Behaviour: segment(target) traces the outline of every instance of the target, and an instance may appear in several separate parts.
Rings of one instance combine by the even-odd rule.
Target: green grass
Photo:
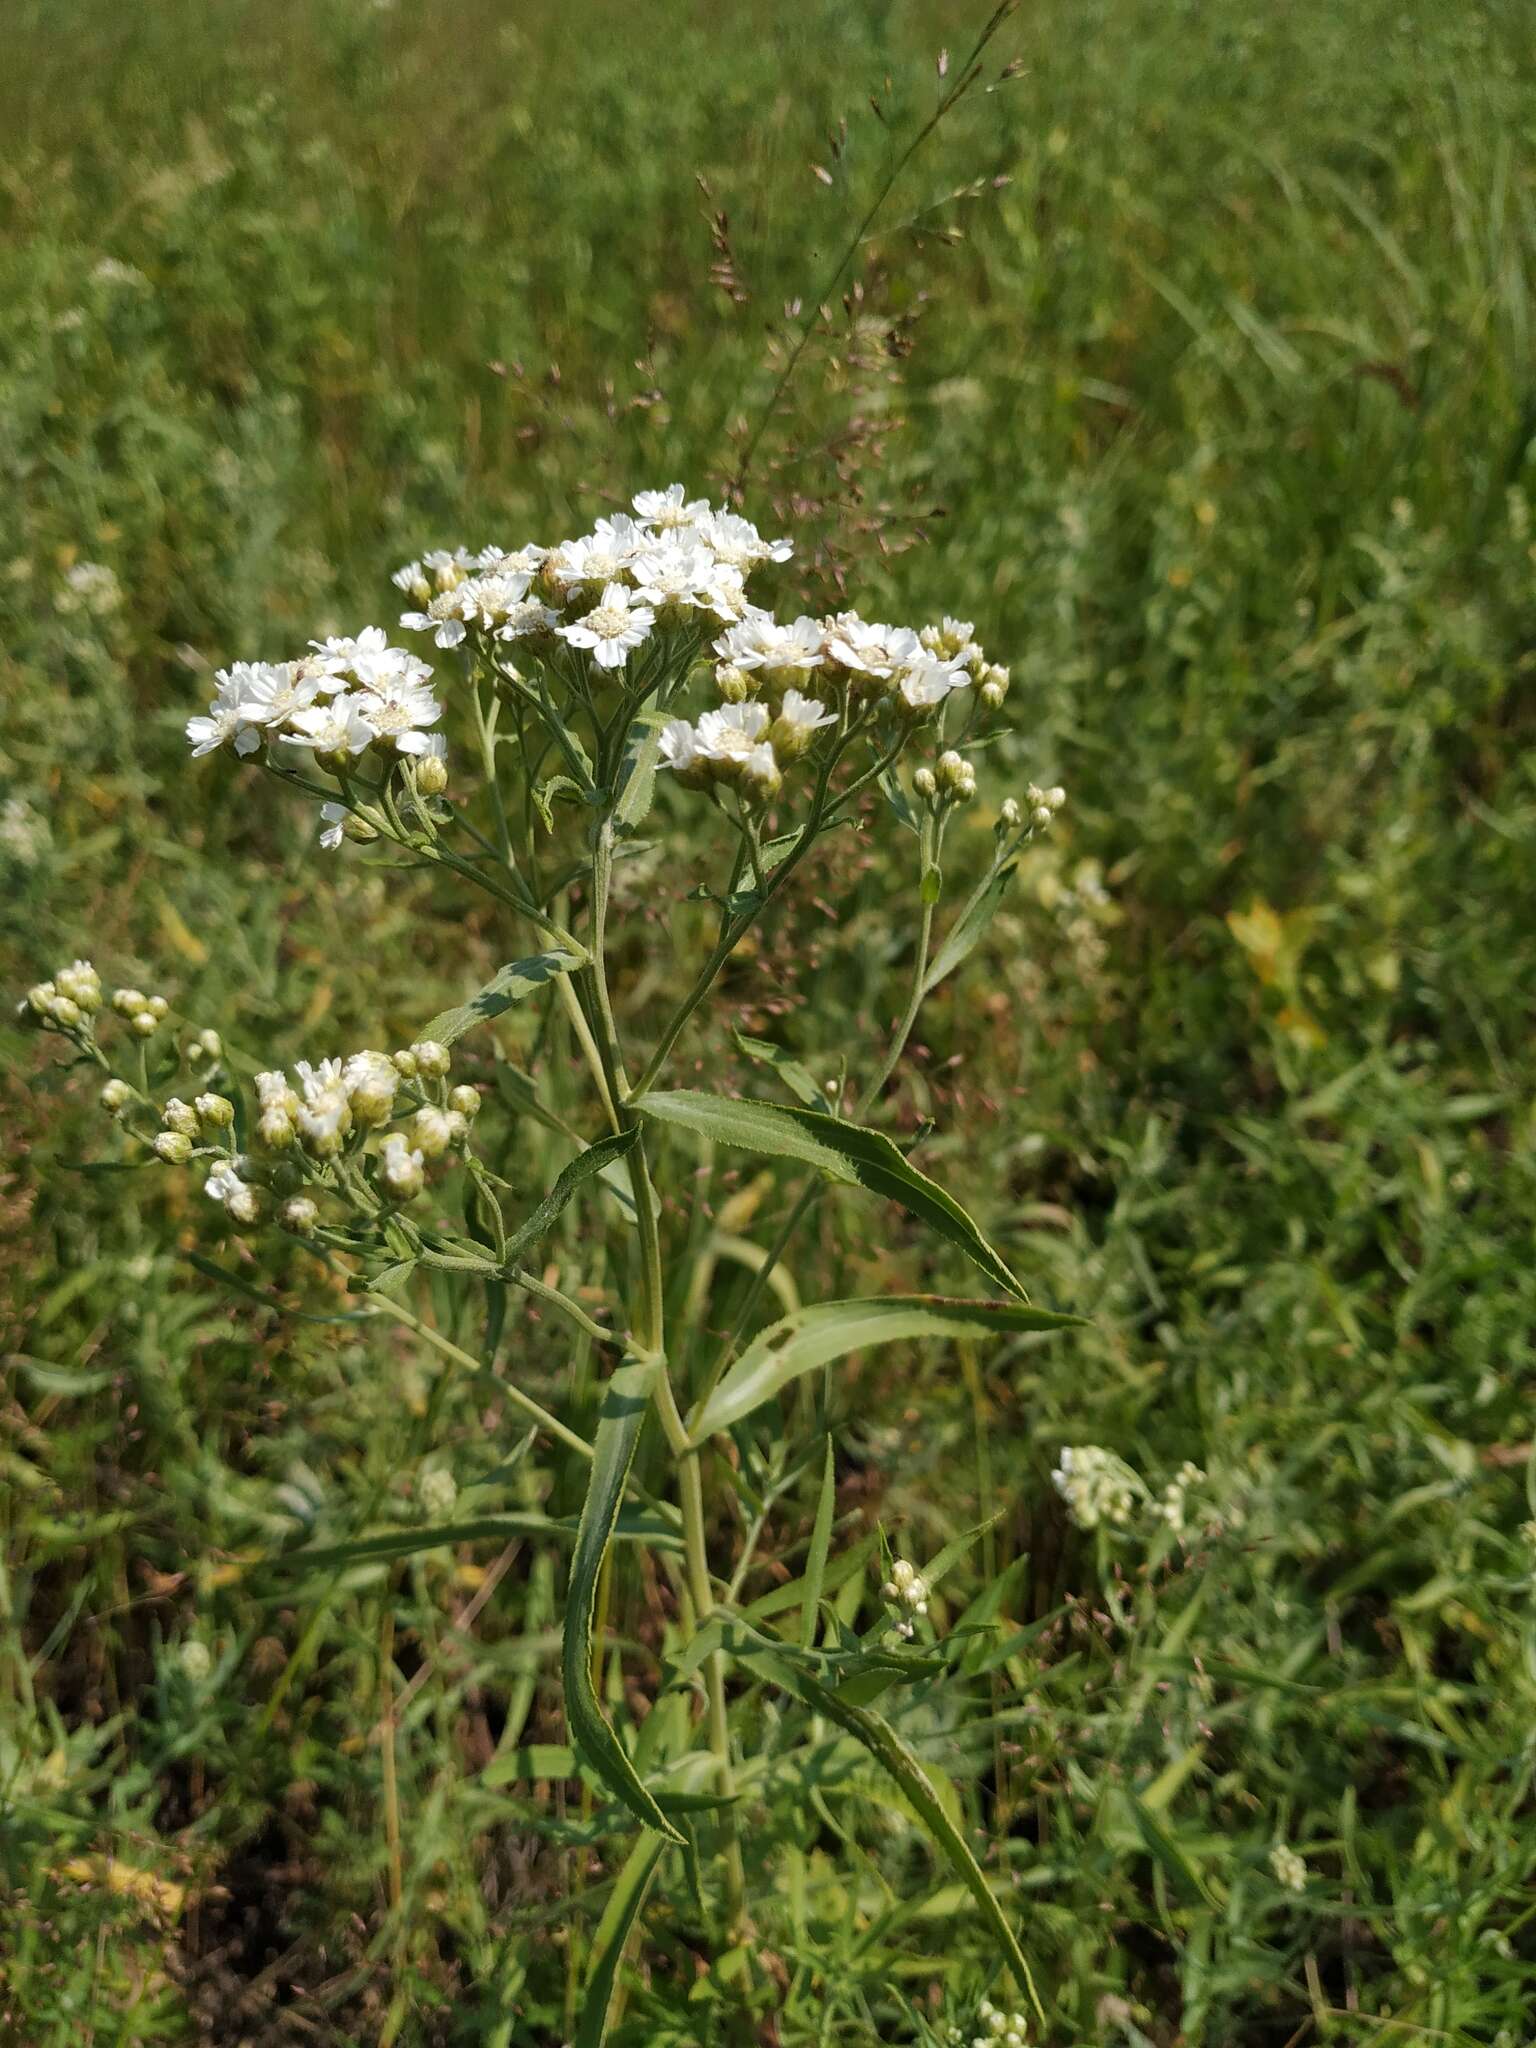
[[[892,1127],[937,1119],[923,1155],[1048,1301],[1090,1322],[1042,1349],[877,1354],[840,1396],[838,1549],[878,1523],[925,1556],[995,1506],[1001,1521],[946,1585],[950,1621],[992,1587],[1007,1657],[906,1715],[904,1732],[948,1774],[1037,1969],[1056,2044],[1525,2043],[1536,2003],[1533,1479],[1536,487],[1536,60],[1521,6],[1040,4],[1003,32],[1024,74],[962,105],[900,183],[758,453],[747,505],[814,537],[799,587],[825,605],[846,573],[870,612],[965,615],[1013,670],[1019,738],[995,785],[1063,781],[1071,799],[982,948],[925,1016]],[[387,570],[427,546],[556,533],[649,483],[728,477],[774,385],[788,300],[813,301],[884,172],[889,144],[932,106],[934,53],[975,30],[936,5],[440,6],[16,3],[0,87],[0,980],[18,989],[78,951],[268,1057],[407,1036],[503,958],[494,928],[432,885],[313,853],[308,818],[182,745],[208,669],[390,613]],[[581,1475],[541,1444],[508,1469],[514,1419],[408,1345],[332,1320],[300,1261],[279,1276],[285,1312],[218,1290],[188,1255],[240,1264],[185,1183],[72,1170],[113,1154],[86,1086],[6,1022],[0,1248],[8,1331],[0,1413],[0,2038],[21,2043],[556,2043],[626,1846],[579,1785],[485,1781],[497,1745],[563,1742],[556,1675],[563,1552],[481,1541],[335,1577],[283,1575],[284,1549],[411,1521],[423,1461],[454,1470],[465,1516],[579,1505]],[[983,1927],[889,1795],[829,1744],[822,1785],[753,1810],[757,1963],[713,1966],[689,1898],[653,1894],[621,2043],[904,2043],[971,2009],[995,1967]],[[870,1056],[910,934],[861,849],[834,848],[726,986],[736,1015],[817,1063]],[[1193,1459],[1222,1526],[1196,1541],[1097,1543],[1068,1524],[1047,1476],[1062,1444],[1110,1446],[1158,1489]],[[705,913],[648,902],[688,852],[678,832],[626,899],[620,1002],[647,1016],[682,980]],[[913,1249],[840,1200],[790,1260],[804,1299],[912,1284]],[[654,1566],[628,1545],[613,1576],[608,1682],[634,1718],[653,1692],[666,1609]],[[577,1424],[592,1416],[596,1365],[528,1322],[514,1330],[518,1376]],[[820,1464],[791,1483],[764,1539],[768,1562],[808,1541]],[[395,1745],[402,1905],[392,1910],[381,1700],[410,1690]],[[737,1173],[732,1229],[769,1239],[792,1186]],[[67,569],[109,566],[121,603],[69,609]],[[558,1163],[535,1132],[518,1172],[537,1191]],[[1269,1869],[1277,1842],[1307,1856],[1300,1895]],[[719,213],[740,297],[710,282]],[[722,1265],[709,1303],[724,1328],[742,1281]],[[732,1070],[718,1025],[685,1059]],[[551,1258],[584,1250],[569,1211]]]

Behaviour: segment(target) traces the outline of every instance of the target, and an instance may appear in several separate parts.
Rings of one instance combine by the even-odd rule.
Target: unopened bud
[[[179,1098],[172,1097],[165,1104],[162,1113],[162,1120],[168,1130],[176,1132],[189,1139],[195,1139],[199,1134],[199,1119],[195,1110]]]
[[[296,1135],[294,1122],[285,1109],[274,1107],[264,1111],[258,1120],[257,1134],[261,1142],[271,1149],[280,1150],[292,1145]]]
[[[133,1091],[127,1083],[117,1078],[108,1080],[102,1088],[99,1099],[103,1109],[115,1116],[121,1114],[133,1100]]]
[[[440,1467],[435,1467],[422,1472],[418,1479],[416,1489],[418,1501],[423,1511],[434,1519],[440,1519],[451,1513],[457,1500],[457,1484],[451,1471]]]
[[[918,797],[925,801],[931,801],[936,796],[938,785],[933,771],[926,766],[921,766],[915,772],[913,778],[913,788]]]
[[[409,1200],[420,1193],[424,1185],[423,1156],[420,1150],[412,1150],[403,1135],[396,1133],[386,1139],[379,1155],[381,1177],[390,1193],[398,1200]]]
[[[409,1049],[402,1049],[391,1055],[392,1063],[403,1078],[414,1078],[418,1071],[418,1065],[415,1053]]]
[[[131,1027],[136,1034],[142,1038],[147,1038],[153,1035],[158,1026],[158,1020],[152,1011],[146,1007],[134,1013],[130,1020]]]
[[[307,1196],[297,1195],[284,1202],[281,1211],[281,1220],[288,1229],[299,1234],[308,1234],[315,1228],[319,1215],[317,1204]]]
[[[23,1011],[29,1010],[40,1021],[49,1021],[56,996],[55,982],[47,981],[35,985],[29,990],[22,1006]]]
[[[448,1049],[436,1041],[424,1040],[413,1044],[409,1051],[414,1057],[418,1073],[428,1078],[441,1078],[447,1074],[451,1063]]]
[[[59,993],[77,1004],[82,1013],[91,1014],[100,1008],[102,1001],[102,989],[98,975],[90,962],[77,959],[57,974],[56,983]]]
[[[192,1638],[181,1645],[178,1652],[178,1660],[182,1673],[193,1686],[199,1686],[205,1683],[211,1674],[213,1666],[212,1655],[205,1643]]]
[[[222,1043],[219,1033],[212,1029],[204,1029],[196,1034],[192,1047],[198,1055],[210,1061],[219,1059],[222,1054]]]
[[[62,1028],[69,1029],[81,1024],[83,1014],[77,1003],[69,997],[61,994],[55,994],[49,1003],[49,1014],[51,1021]]]
[[[1005,798],[1000,808],[1000,823],[1007,830],[1017,829],[1022,821],[1022,813],[1018,803],[1013,797]]]
[[[128,1018],[145,1009],[146,999],[142,992],[136,989],[125,987],[116,990],[111,999],[113,1009]]]
[[[448,775],[446,763],[442,756],[437,754],[427,754],[418,761],[416,769],[416,781],[418,790],[424,795],[433,796],[441,795],[447,789]]]
[[[225,1128],[233,1124],[234,1118],[233,1104],[226,1098],[216,1093],[204,1093],[196,1096],[194,1105],[197,1116],[202,1123],[214,1128]]]
[[[153,1150],[162,1161],[175,1165],[184,1164],[190,1157],[193,1149],[191,1141],[187,1136],[176,1130],[165,1130],[157,1134],[153,1142]]]
[[[717,687],[722,701],[729,704],[743,703],[752,694],[751,685],[747,674],[738,666],[732,663],[722,663],[717,666],[715,674]]]
[[[478,1114],[481,1107],[481,1098],[478,1090],[469,1084],[460,1084],[449,1091],[448,1100],[450,1109],[467,1120],[471,1120]]]
[[[426,1105],[417,1111],[412,1120],[412,1137],[421,1154],[427,1159],[437,1159],[445,1154],[453,1141],[454,1127],[450,1114],[431,1105]]]
[[[154,995],[147,998],[143,1006],[146,1011],[158,1022],[162,1021],[168,1013],[169,1007],[167,1000],[163,996]]]

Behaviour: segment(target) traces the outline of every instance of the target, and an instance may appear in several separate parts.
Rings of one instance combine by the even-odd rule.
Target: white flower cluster
[[[746,578],[760,563],[786,561],[792,549],[785,540],[765,540],[751,521],[700,500],[688,500],[680,483],[662,490],[637,493],[632,511],[598,519],[590,532],[548,548],[533,543],[509,552],[496,547],[440,551],[403,566],[392,580],[415,604],[399,621],[407,630],[431,632],[438,647],[458,647],[473,632],[493,641],[549,648],[556,640],[582,651],[602,670],[619,670],[657,628],[693,623],[720,625],[754,615],[745,593]]]
[[[1175,1537],[1183,1537],[1189,1526],[1189,1494],[1205,1481],[1205,1472],[1191,1461],[1185,1461],[1153,1505],[1152,1513],[1165,1523]]]
[[[927,1617],[929,1585],[908,1560],[898,1559],[893,1562],[891,1577],[881,1588],[882,1598],[893,1607],[906,1610],[895,1622],[893,1632],[900,1640],[910,1640],[914,1632],[914,1623],[910,1616]]]
[[[239,662],[216,674],[217,691],[206,715],[191,718],[185,729],[195,758],[229,745],[239,756],[253,755],[271,741],[307,751],[325,767],[341,767],[371,747],[439,764],[426,772],[422,785],[432,794],[444,787],[445,742],[433,729],[441,718],[443,708],[429,685],[432,669],[411,652],[390,646],[382,628],[370,627],[354,637],[336,637],[311,643],[311,652],[294,662]]]
[[[79,959],[56,971],[54,977],[34,985],[18,1005],[18,1014],[45,1028],[55,1028],[85,1044],[94,1043],[94,1018],[108,1000],[97,971],[89,960]],[[166,997],[146,994],[135,988],[115,988],[110,997],[110,1008],[124,1019],[138,1037],[147,1039],[154,1035],[170,1012]]]
[[[1271,1869],[1276,1879],[1285,1889],[1298,1894],[1305,1890],[1308,1874],[1308,1869],[1304,1858],[1287,1844],[1281,1843],[1272,1848],[1269,1860]]]
[[[1063,1448],[1052,1476],[1053,1485],[1066,1504],[1073,1523],[1082,1530],[1091,1530],[1100,1526],[1125,1527],[1146,1493],[1140,1478],[1118,1456],[1098,1445]]]
[[[1027,2040],[1027,2017],[1019,2012],[1006,2012],[984,1997],[977,2008],[977,2020],[981,2030],[967,2037],[963,2029],[957,2026],[951,2027],[949,2037],[953,2048],[1024,2048]]]

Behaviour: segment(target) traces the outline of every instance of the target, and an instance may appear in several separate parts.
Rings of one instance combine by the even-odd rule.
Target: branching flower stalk
[[[685,1845],[701,1804],[715,1815],[725,1930],[735,1941],[750,1922],[749,1874],[738,1829],[730,1683],[776,1684],[855,1736],[898,1781],[994,1927],[1002,1961],[1033,1997],[1018,1939],[894,1727],[830,1688],[863,1672],[907,1684],[934,1670],[926,1576],[904,1561],[891,1581],[903,1618],[818,1644],[826,1536],[791,1637],[748,1627],[736,1602],[749,1555],[712,1569],[706,1463],[713,1446],[800,1375],[874,1343],[1055,1328],[965,1211],[868,1122],[905,1051],[925,999],[980,940],[1028,838],[1050,826],[1063,792],[1033,789],[998,806],[992,862],[935,949],[945,833],[977,795],[976,754],[1005,708],[1009,678],[956,618],[916,631],[847,613],[782,621],[749,594],[791,548],[673,484],[561,544],[434,553],[399,570],[403,631],[426,638],[463,673],[457,689],[380,627],[318,642],[290,661],[234,663],[187,729],[194,756],[226,751],[318,807],[321,846],[374,845],[485,894],[521,941],[488,985],[394,1050],[364,1047],[260,1071],[244,1088],[215,1030],[173,1031],[168,999],[125,987],[108,997],[92,965],[78,960],[28,992],[22,1010],[105,1072],[102,1101],[142,1163],[196,1169],[229,1230],[285,1233],[333,1269],[383,1318],[470,1373],[486,1365],[435,1329],[410,1301],[418,1272],[454,1274],[497,1300],[512,1287],[601,1347],[611,1365],[593,1440],[507,1380],[508,1404],[587,1469],[587,1497],[574,1539],[562,1658],[571,1741],[616,1802],[662,1841]],[[918,911],[906,1001],[849,1119],[834,1113],[806,1069],[768,1047],[788,1102],[666,1088],[677,1043],[702,1016],[722,969],[827,836],[870,795],[913,845]],[[703,1677],[710,1793],[688,1792],[686,1752],[643,1774],[597,1702],[595,1611],[625,1493],[682,1538],[688,1669]],[[684,1383],[704,1304],[690,1293],[682,1328],[667,1329],[667,1252],[656,1175],[688,1135],[812,1169],[754,1275],[730,1336],[694,1387]],[[829,1179],[898,1203],[986,1276],[988,1299],[899,1296],[817,1304],[753,1334],[764,1286]],[[716,876],[717,935],[679,1002],[639,1049],[625,1046],[608,959],[617,883],[667,782],[676,814]],[[558,1004],[592,1086],[588,1129],[530,1095],[521,1109],[571,1153],[542,1199],[529,1209],[480,1138],[505,1105],[455,1068],[457,1043],[518,1004]],[[602,1224],[602,1202],[629,1242],[628,1279],[618,1292],[558,1286],[530,1254],[572,1201]],[[675,1502],[655,1502],[630,1471],[642,1425],[653,1412],[672,1460]],[[451,790],[447,729],[464,731],[474,768],[465,790]]]

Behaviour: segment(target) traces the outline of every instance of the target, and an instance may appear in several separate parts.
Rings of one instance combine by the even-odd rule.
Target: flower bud
[[[1022,821],[1022,814],[1019,804],[1014,798],[1010,797],[1004,800],[1000,808],[1000,823],[1007,830],[1017,829]]]
[[[146,1039],[153,1035],[158,1026],[158,1020],[150,1009],[146,1007],[134,1013],[130,1020],[131,1027],[135,1034]]]
[[[435,1520],[440,1520],[452,1512],[457,1499],[457,1484],[451,1471],[439,1466],[422,1471],[417,1481],[416,1492],[422,1511]]]
[[[978,693],[981,704],[986,710],[994,712],[1000,710],[1005,700],[1005,692],[989,681],[980,686]]]
[[[163,1020],[168,1013],[169,1007],[167,1000],[163,996],[153,995],[146,998],[143,1007],[157,1023]]]
[[[115,1116],[120,1115],[133,1101],[133,1091],[129,1085],[120,1079],[114,1078],[108,1080],[102,1088],[99,1099],[103,1109]]]
[[[195,1639],[183,1642],[178,1651],[178,1660],[182,1673],[193,1686],[199,1686],[205,1683],[211,1674],[213,1666],[212,1654],[205,1643]]]
[[[734,663],[721,663],[716,667],[715,678],[721,701],[731,704],[743,703],[752,693],[752,683],[747,673]]]
[[[99,977],[91,963],[84,960],[76,960],[57,974],[56,983],[59,993],[74,1002],[83,1013],[92,1014],[101,1007],[103,996]]]
[[[274,1150],[280,1150],[292,1145],[296,1135],[294,1122],[286,1110],[280,1107],[273,1107],[263,1111],[258,1121],[257,1134],[261,1143]]]
[[[439,796],[447,789],[448,775],[446,763],[442,756],[437,754],[427,754],[419,759],[416,769],[416,784],[419,791],[426,796]]]
[[[153,1149],[159,1158],[166,1163],[176,1165],[184,1164],[190,1157],[193,1149],[191,1141],[187,1136],[176,1130],[163,1130],[153,1139]]]
[[[351,1128],[353,1119],[350,1104],[338,1087],[320,1091],[312,1102],[300,1105],[295,1119],[306,1149],[316,1158],[330,1158],[339,1154],[345,1137]]]
[[[380,1176],[391,1195],[402,1201],[408,1201],[420,1193],[424,1185],[423,1156],[421,1150],[412,1150],[403,1134],[393,1132],[385,1139],[379,1155]]]
[[[280,1214],[285,1227],[298,1234],[308,1234],[315,1228],[319,1215],[318,1205],[307,1196],[296,1195],[283,1204]]]
[[[391,1056],[392,1062],[399,1074],[406,1079],[413,1078],[418,1074],[418,1065],[414,1050],[403,1049],[396,1052]]]
[[[112,1008],[124,1017],[131,1017],[145,1008],[146,999],[142,992],[136,989],[124,987],[116,990],[111,999]]]
[[[162,1120],[168,1130],[175,1132],[194,1141],[200,1133],[199,1119],[195,1110],[179,1098],[172,1097],[166,1103],[162,1112]]]
[[[449,1091],[448,1100],[450,1109],[467,1120],[472,1120],[478,1113],[481,1107],[481,1098],[478,1090],[471,1085],[461,1084]]]
[[[210,1061],[219,1059],[222,1055],[222,1043],[219,1033],[212,1029],[204,1029],[196,1034],[192,1049],[200,1056]]]
[[[914,791],[920,799],[931,802],[936,795],[938,786],[933,771],[926,766],[921,766],[914,772],[913,783]]]
[[[435,1041],[423,1040],[413,1044],[410,1050],[415,1059],[417,1070],[422,1076],[429,1078],[441,1078],[448,1073],[450,1065],[450,1055],[447,1048]]]
[[[198,1117],[202,1123],[212,1128],[226,1128],[234,1123],[234,1106],[227,1098],[215,1093],[203,1093],[196,1096],[194,1106]]]
[[[412,1136],[421,1154],[428,1160],[440,1158],[449,1150],[455,1136],[454,1121],[450,1114],[431,1105],[426,1105],[417,1111],[412,1120]],[[463,1118],[458,1118],[459,1129],[464,1127]]]
[[[388,1121],[393,1112],[400,1077],[392,1062],[383,1053],[365,1052],[352,1056],[343,1071],[343,1081],[352,1113],[361,1124],[372,1126]]]
[[[77,1003],[66,995],[54,994],[49,1004],[49,1019],[61,1029],[71,1029],[81,1024],[83,1014]]]

